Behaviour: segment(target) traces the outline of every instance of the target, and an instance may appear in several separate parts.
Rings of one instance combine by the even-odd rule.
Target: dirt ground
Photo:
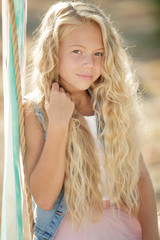
[[[91,2],[96,2],[103,7],[108,14],[111,14],[111,16],[120,31],[127,40],[128,45],[130,46],[129,50],[133,58],[134,65],[136,69],[138,79],[140,80],[146,92],[144,95],[143,102],[144,106],[143,108],[146,118],[146,132],[142,132],[142,152],[150,174],[155,192],[157,205],[157,208],[160,212],[160,137],[160,61],[160,54],[159,39],[157,33],[159,29],[157,18],[157,11],[154,5],[152,5],[148,0],[119,0],[121,1],[112,0],[105,1],[97,0]],[[42,1],[44,0],[28,0],[28,30],[27,39],[28,49],[30,49],[30,45],[32,44],[33,32],[39,23],[40,17],[53,2],[50,0]],[[3,111],[2,84],[2,78],[1,76],[0,85],[0,205],[1,207],[1,202],[3,178],[4,154]],[[28,226],[26,223],[25,228],[25,236],[24,240],[28,240]],[[0,63],[2,60],[2,52],[0,52]],[[1,73],[1,66],[0,71]]]

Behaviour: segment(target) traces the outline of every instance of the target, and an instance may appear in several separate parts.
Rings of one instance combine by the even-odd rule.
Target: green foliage
[[[154,3],[157,9],[160,9],[160,0],[149,0],[153,3]]]

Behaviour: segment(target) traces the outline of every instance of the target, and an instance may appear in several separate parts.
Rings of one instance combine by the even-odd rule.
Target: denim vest
[[[64,198],[64,189],[63,187],[55,203],[54,204],[52,209],[48,211],[44,210],[37,206],[33,199],[34,213],[34,235],[33,240],[53,240],[58,229],[67,211],[67,207]],[[42,111],[37,107],[39,106],[34,105],[34,108],[37,116],[43,127],[43,125],[44,119]],[[96,119],[97,125],[98,127],[98,119],[96,114]],[[45,131],[45,140],[47,135]]]

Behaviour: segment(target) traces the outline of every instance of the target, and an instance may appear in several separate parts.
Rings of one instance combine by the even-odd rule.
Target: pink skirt
[[[104,213],[100,220],[99,221],[94,223],[89,220],[89,219],[84,221],[78,231],[77,231],[76,227],[72,226],[71,218],[69,214],[67,213],[57,232],[55,237],[54,240],[108,240],[141,240],[142,236],[140,224],[138,220],[136,218],[129,216],[127,212],[122,209],[117,213],[118,210],[116,208],[114,212],[118,214],[114,214],[112,209],[110,208],[109,201],[104,201]]]

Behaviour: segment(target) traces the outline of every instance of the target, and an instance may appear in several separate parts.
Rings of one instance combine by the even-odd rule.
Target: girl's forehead
[[[66,36],[70,34],[75,34],[73,33],[77,34],[77,32],[83,32],[87,31],[92,32],[101,32],[100,26],[96,23],[92,22],[86,22],[82,23],[76,24],[63,25],[62,28],[62,35]]]
[[[100,27],[96,24],[92,23],[88,23],[78,26],[72,26],[70,31],[69,26],[65,29],[66,34],[65,32],[63,39],[62,37],[62,43],[69,46],[76,45],[87,44],[92,45],[96,47],[103,48],[102,34],[101,31]]]

